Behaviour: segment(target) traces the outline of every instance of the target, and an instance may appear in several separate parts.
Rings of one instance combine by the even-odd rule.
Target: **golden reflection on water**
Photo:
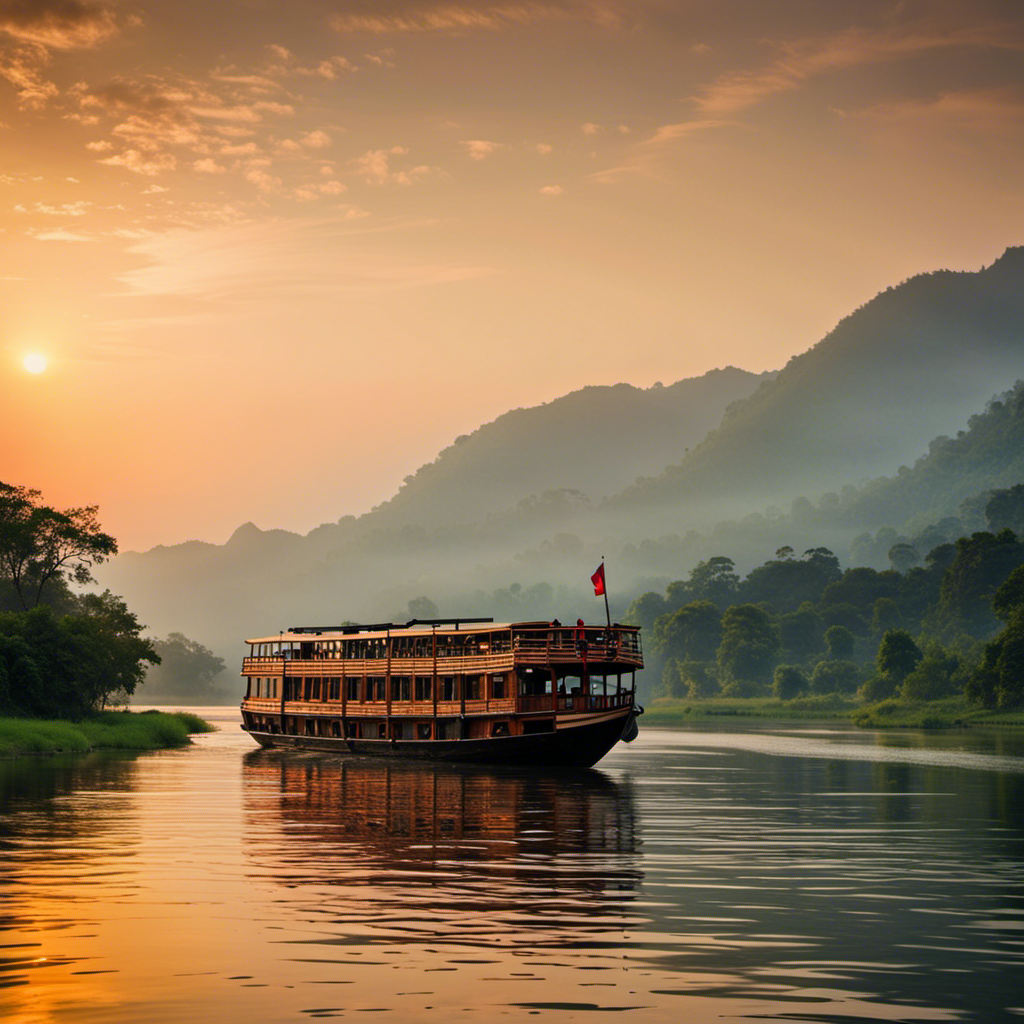
[[[191,1021],[217,1016],[259,1023],[329,1017],[386,1021],[484,1021],[553,1016],[566,1022],[784,1019],[810,1021],[1010,1020],[1024,970],[1024,772],[980,770],[989,761],[944,760],[943,745],[909,753],[910,760],[875,760],[869,735],[857,760],[854,736],[829,737],[650,731],[590,772],[521,773],[255,751],[231,719],[192,749],[138,757],[116,754],[0,764],[0,1020],[29,1024]]]

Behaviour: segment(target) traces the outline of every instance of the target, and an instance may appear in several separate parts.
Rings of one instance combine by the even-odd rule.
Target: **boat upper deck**
[[[242,674],[331,676],[335,675],[387,673],[434,675],[450,672],[492,672],[534,667],[565,668],[583,664],[596,673],[631,672],[643,667],[639,628],[625,625],[566,625],[556,622],[495,623],[488,621],[461,619],[376,624],[368,626],[295,627],[275,635],[249,639],[250,656],[244,659]]]

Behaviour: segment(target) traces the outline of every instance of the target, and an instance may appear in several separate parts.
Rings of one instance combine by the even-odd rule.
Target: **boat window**
[[[439,680],[440,690],[440,699],[444,701],[454,701],[459,699],[459,690],[457,677],[453,676],[444,676]]]
[[[411,679],[407,676],[394,676],[391,681],[392,685],[392,701],[409,701],[411,698]]]
[[[417,738],[421,740],[427,740],[431,739],[431,722],[419,722],[417,725]]]
[[[357,677],[345,679],[346,689],[346,699],[349,701],[354,701],[358,702],[360,699],[361,679]]]
[[[414,698],[418,701],[427,701],[432,699],[432,678],[428,676],[416,676],[415,681]]]
[[[477,700],[481,699],[481,675],[467,675],[465,678],[465,695],[467,700]]]
[[[494,674],[491,680],[491,694],[493,699],[503,699],[505,696],[505,676],[500,674]]]
[[[386,699],[385,692],[385,678],[380,676],[375,676],[371,677],[367,677],[367,695],[366,699],[369,701],[382,701]]]

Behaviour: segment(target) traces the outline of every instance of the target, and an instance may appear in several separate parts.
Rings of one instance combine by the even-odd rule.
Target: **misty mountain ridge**
[[[678,461],[718,425],[726,408],[754,392],[772,373],[755,374],[730,366],[671,384],[644,389],[625,384],[586,387],[539,406],[511,410],[457,440],[405,480],[395,496],[372,510],[375,523],[388,526],[409,522],[426,528],[453,522],[470,522],[513,508],[522,498],[557,490],[576,491],[594,500],[614,495],[640,478],[661,472],[667,464]]]
[[[1012,385],[1024,365],[1024,247],[1010,248],[994,264],[975,273],[944,271],[919,275],[882,293],[843,320],[817,345],[792,359],[772,380],[764,382],[748,400],[733,404],[720,426],[678,464],[670,467],[654,480],[641,482],[610,501],[611,507],[640,515],[652,531],[671,527],[682,504],[694,520],[710,523],[758,505],[788,501],[798,494],[818,494],[895,472],[901,464],[914,460],[935,436],[954,432],[994,394]]]
[[[901,523],[936,507],[934,496],[947,486],[940,476],[917,492],[903,484],[902,497],[882,500],[883,485],[861,496],[860,485],[915,462],[938,436],[952,434],[1020,375],[1024,334],[1024,249],[1012,249],[982,272],[925,274],[888,290],[845,319],[816,346],[764,379],[731,368],[665,388],[588,388],[534,409],[512,411],[463,438],[411,477],[396,497],[368,514],[325,524],[305,536],[245,524],[223,545],[190,544],[121,556],[103,570],[103,583],[122,593],[157,632],[180,630],[225,654],[244,636],[304,621],[391,618],[415,595],[428,595],[444,612],[487,613],[488,593],[514,580],[578,588],[582,568],[606,553],[618,563],[614,584],[624,599],[643,576],[679,578],[699,559],[716,552],[759,563],[783,542],[798,547],[832,543],[841,554],[859,531],[878,529],[879,518],[898,514]],[[686,435],[680,411],[663,408],[679,395],[699,406],[702,387],[707,400]],[[972,469],[970,487],[1000,486],[1016,468],[1004,465],[998,483],[987,483],[993,467]],[[654,458],[674,460],[651,479],[632,482]],[[686,443],[710,417],[722,422],[704,436]],[[594,442],[618,432],[630,440],[622,446]],[[624,488],[607,498],[600,493],[625,481]],[[817,508],[806,498],[827,494]],[[567,483],[590,485],[590,494]]]

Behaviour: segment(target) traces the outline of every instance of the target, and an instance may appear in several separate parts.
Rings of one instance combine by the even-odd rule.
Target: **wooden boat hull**
[[[432,740],[397,740],[331,737],[264,732],[251,729],[247,730],[255,741],[264,747],[277,747],[326,752],[345,752],[361,755],[419,760],[500,765],[569,767],[590,767],[597,763],[634,724],[639,709],[624,707],[603,714],[591,716],[559,716],[553,731],[476,739]]]

